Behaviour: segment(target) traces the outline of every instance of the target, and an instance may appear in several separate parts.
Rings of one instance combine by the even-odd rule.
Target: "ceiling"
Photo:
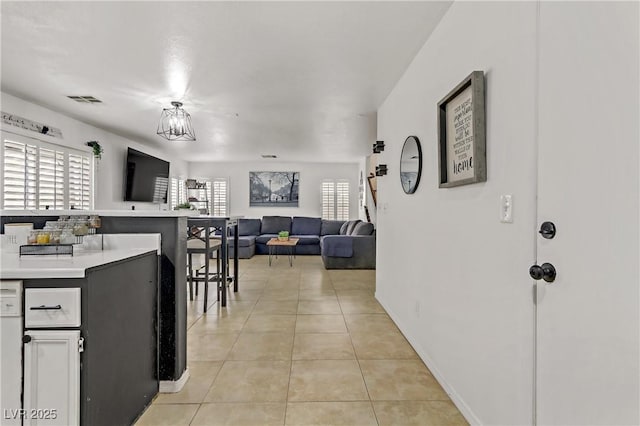
[[[276,154],[281,161],[354,162],[369,154],[376,135],[376,112],[452,2],[442,2],[184,2],[180,1],[106,2],[1,2],[1,90],[144,144],[165,149],[187,161],[257,161],[262,154]],[[168,108],[173,100],[182,101],[192,118],[197,140],[193,142],[170,142],[155,134],[162,108]],[[99,104],[77,103],[66,97],[91,95],[103,101]]]

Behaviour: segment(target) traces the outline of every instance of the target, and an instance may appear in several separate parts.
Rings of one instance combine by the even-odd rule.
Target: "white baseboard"
[[[190,375],[188,368],[186,368],[181,377],[176,381],[160,381],[159,388],[159,393],[176,393],[182,390],[182,389],[188,380]]]
[[[432,360],[425,353],[422,347],[418,345],[417,340],[414,336],[407,332],[408,328],[399,320],[397,315],[381,300],[376,295],[376,299],[380,303],[388,314],[396,324],[400,330],[433,375],[437,381],[442,387],[448,395],[469,424],[474,425],[480,425],[482,424],[478,418],[454,389],[447,383],[442,374],[437,368]]]

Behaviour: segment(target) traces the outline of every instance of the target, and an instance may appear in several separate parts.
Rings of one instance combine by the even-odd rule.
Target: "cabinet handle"
[[[30,307],[30,310],[61,310],[62,308],[60,304],[53,306],[48,306],[42,305],[35,307]]]

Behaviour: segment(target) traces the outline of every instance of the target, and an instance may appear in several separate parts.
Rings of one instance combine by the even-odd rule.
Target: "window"
[[[178,205],[186,202],[186,190],[184,180],[176,178],[170,178],[171,185],[170,195],[170,207],[173,211]]]
[[[227,178],[215,178],[212,183],[212,214],[214,216],[229,216],[229,203],[228,180]]]
[[[69,173],[68,186],[69,202],[70,208],[81,209],[86,210],[91,208],[91,162],[88,156],[69,154]]]
[[[204,188],[200,188],[187,190],[183,179],[171,178],[171,208],[173,209],[179,204],[189,202],[203,213],[207,213],[216,216],[229,216],[229,203],[228,178],[215,178],[211,181],[206,180],[200,181],[205,184]]]
[[[91,154],[29,138],[2,134],[2,209],[91,209],[93,200],[92,187],[92,163]]]
[[[324,180],[322,183],[322,218],[330,220],[349,220],[349,182],[345,180],[340,180],[336,181],[330,180]]]

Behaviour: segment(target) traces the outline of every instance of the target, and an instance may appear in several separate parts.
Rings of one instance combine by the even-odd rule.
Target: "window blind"
[[[349,183],[346,181],[337,181],[336,184],[336,216],[335,216],[337,220],[349,220]]]
[[[176,178],[171,178],[170,197],[170,206],[172,210],[175,209],[178,204],[183,204],[186,200],[186,190],[184,180]]]
[[[36,176],[37,154],[37,147],[33,145],[27,145],[22,143],[10,141],[4,141],[3,164],[3,208],[8,209],[34,209],[36,206]]]
[[[78,209],[85,210],[90,209],[91,203],[91,174],[89,157],[81,155],[69,154],[69,186],[69,207],[73,209]]]
[[[212,216],[229,216],[229,200],[228,183],[228,179],[224,178],[216,178],[213,182],[212,209]]]
[[[64,177],[65,171],[65,157],[64,152],[52,149],[41,148],[39,153],[38,170],[38,209],[64,209],[65,187]]]
[[[349,181],[344,181],[324,180],[322,183],[322,218],[329,220],[349,220]]]
[[[90,209],[92,205],[92,163],[91,154],[15,135],[2,134],[2,181],[1,185],[2,209]]]

